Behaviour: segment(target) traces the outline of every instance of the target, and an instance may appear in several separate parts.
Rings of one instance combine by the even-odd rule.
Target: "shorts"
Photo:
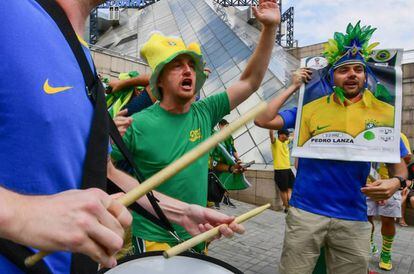
[[[367,198],[367,215],[370,216],[381,216],[388,217],[401,218],[401,191],[397,191],[392,197],[387,200],[386,200],[384,205],[379,204],[369,198]]]
[[[279,274],[308,274],[312,273],[320,255],[321,246],[325,248],[325,256],[327,273],[342,274],[346,273],[359,274],[367,274],[370,255],[370,242],[371,226],[369,222],[363,221],[349,221],[315,214],[290,206],[286,219],[284,242],[279,267]]]
[[[286,191],[290,188],[292,190],[295,178],[295,177],[291,169],[285,169],[281,170],[274,170],[274,179],[276,184],[280,190],[281,191]]]

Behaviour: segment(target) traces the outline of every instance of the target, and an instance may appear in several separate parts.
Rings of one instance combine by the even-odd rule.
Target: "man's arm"
[[[271,143],[274,144],[276,140],[275,139],[274,134],[274,130],[269,130],[269,135]]]
[[[182,226],[192,235],[196,235],[210,229],[218,224],[229,224],[228,226],[224,226],[219,232],[226,237],[231,237],[234,232],[239,233],[244,233],[244,226],[234,223],[234,217],[231,217],[211,209],[202,207],[198,205],[189,204],[170,197],[158,192],[154,191],[154,194],[159,201],[159,205],[166,215],[167,218],[174,223]],[[130,176],[114,167],[111,161],[108,161],[108,178],[123,190],[127,192],[137,186],[138,182]],[[156,215],[146,195],[139,200],[137,202],[151,213]]]
[[[394,164],[387,164],[388,171],[390,179],[384,179],[378,180],[372,183],[367,185],[361,189],[362,192],[373,200],[378,201],[389,199],[396,191],[400,189],[400,183],[399,179],[392,177],[397,176],[403,178],[407,178],[408,173],[406,165],[403,159],[401,159],[400,163]],[[412,186],[411,185],[411,181],[407,181],[408,187]]]
[[[302,84],[310,80],[311,76],[311,70],[307,69],[299,69],[293,73],[292,80],[292,84],[285,90],[268,104],[266,111],[259,115],[253,122],[258,126],[264,128],[273,129],[277,130],[283,128],[284,124],[282,117],[278,115],[279,111],[284,104],[290,97],[293,94],[299,89]]]
[[[262,81],[268,66],[272,51],[275,41],[276,29],[280,22],[280,15],[279,8],[275,0],[259,0],[259,8],[252,7],[254,14],[258,21],[262,23],[263,27],[258,44],[239,80],[227,89],[231,110],[233,109],[249,97],[254,91],[258,89]]]
[[[235,174],[243,173],[243,172],[247,170],[239,163],[237,163],[233,165],[229,165],[219,162],[213,169],[216,171],[223,172],[227,172]]]
[[[0,237],[8,239],[17,243],[47,251],[63,250],[85,254],[106,267],[112,267],[116,265],[115,254],[122,248],[123,242],[124,229],[132,223],[132,217],[125,207],[108,195],[99,189],[77,190],[71,190],[53,195],[33,196],[22,195],[12,192],[0,187]]]
[[[126,88],[139,86],[143,86],[145,87],[149,84],[150,74],[144,74],[129,79],[121,80],[115,79],[109,82],[108,84],[111,88],[109,93],[112,93],[117,92]]]

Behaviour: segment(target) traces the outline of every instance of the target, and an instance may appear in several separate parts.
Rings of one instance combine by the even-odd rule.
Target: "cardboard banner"
[[[301,67],[311,68],[313,73],[311,81],[300,89],[297,117],[296,118],[294,147],[291,155],[297,157],[354,161],[397,163],[400,162],[399,146],[400,142],[402,97],[402,73],[401,66],[402,50],[396,49],[389,50],[375,50],[367,61],[367,65],[372,73],[366,73],[368,80],[368,87],[364,90],[360,101],[349,105],[342,103],[335,98],[330,82],[328,70],[329,68],[327,60],[321,56],[309,57],[301,59]],[[388,91],[379,94],[377,84],[380,81]]]

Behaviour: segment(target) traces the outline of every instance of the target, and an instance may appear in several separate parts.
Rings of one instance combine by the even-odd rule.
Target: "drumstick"
[[[197,245],[202,242],[206,241],[218,235],[220,227],[225,226],[225,224],[221,225],[213,228],[190,239],[171,248],[163,252],[163,256],[166,258],[170,258],[187,250]],[[254,209],[235,218],[235,222],[239,224],[261,213],[265,210],[270,207],[269,202],[268,204],[258,207]]]
[[[167,180],[189,165],[209,151],[230,136],[234,132],[242,126],[253,119],[267,108],[267,102],[261,102],[255,107],[227,126],[209,138],[193,149],[188,152],[168,166],[157,173],[118,199],[120,203],[126,206],[130,205],[143,196],[154,189]],[[41,251],[31,256],[30,256],[25,259],[25,265],[28,267],[32,266],[46,256],[52,252]]]

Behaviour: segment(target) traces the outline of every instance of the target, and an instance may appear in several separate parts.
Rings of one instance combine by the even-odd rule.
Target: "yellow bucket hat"
[[[183,54],[189,55],[193,60],[195,64],[196,81],[195,86],[196,95],[199,93],[206,79],[206,76],[204,72],[204,61],[201,52],[200,45],[196,43],[192,43],[186,46],[181,38],[164,36],[160,33],[154,33],[146,43],[142,47],[140,53],[143,58],[147,61],[152,70],[152,74],[150,78],[150,86],[153,94],[159,101],[161,98],[161,94],[157,85],[158,78],[165,65],[172,61],[176,57]]]

